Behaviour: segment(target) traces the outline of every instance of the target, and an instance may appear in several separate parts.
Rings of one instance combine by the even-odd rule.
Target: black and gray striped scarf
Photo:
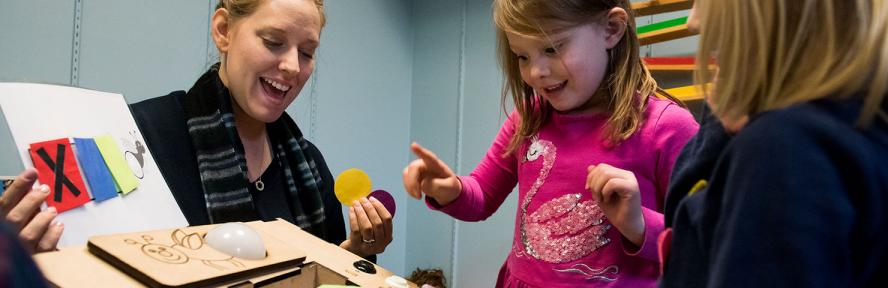
[[[248,187],[249,183],[244,149],[235,127],[232,105],[233,100],[218,75],[218,63],[203,75],[187,93],[184,108],[188,127],[195,150],[209,216],[211,223],[220,223],[236,221],[252,221],[258,219]],[[271,146],[283,169],[287,187],[289,204],[296,225],[319,237],[323,238],[326,234],[324,222],[325,216],[320,189],[322,180],[313,159],[304,153],[308,144],[294,121],[285,112],[277,121],[267,124]]]

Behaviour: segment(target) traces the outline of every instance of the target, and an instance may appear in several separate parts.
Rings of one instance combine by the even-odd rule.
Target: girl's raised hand
[[[599,206],[614,226],[620,231],[623,236],[634,244],[640,246],[644,239],[645,224],[642,213],[640,199],[640,192],[636,178],[632,172],[601,163],[602,164],[589,166],[585,189],[591,191],[593,199],[597,201]]]
[[[456,176],[449,167],[432,152],[422,147],[416,143],[411,143],[411,151],[420,158],[411,162],[403,171],[403,178],[405,189],[411,196],[417,199],[421,199],[423,194],[434,199],[438,204],[443,206],[449,204],[458,197],[461,190],[461,184]]]

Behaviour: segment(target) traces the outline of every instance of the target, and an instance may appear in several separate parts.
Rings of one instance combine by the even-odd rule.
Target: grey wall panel
[[[74,1],[30,0],[2,0],[0,4],[0,28],[0,42],[0,81],[33,82],[61,84],[69,84],[71,76],[71,64],[72,42],[74,27]]]
[[[474,169],[486,153],[506,117],[502,110],[500,98],[503,78],[496,56],[495,28],[492,22],[492,8],[489,1],[468,1],[466,24],[466,39],[463,100],[463,114],[460,158],[461,175],[467,175]],[[457,226],[455,279],[453,283],[453,287],[492,287],[495,283],[496,277],[511,248],[517,208],[517,188],[491,217],[482,222],[458,222]],[[511,106],[512,99],[506,101]]]
[[[0,82],[36,82],[69,85],[71,77],[71,60],[74,20],[74,1],[30,0],[1,0],[0,5],[0,27],[6,27],[0,31]],[[0,119],[0,175],[17,175],[23,168],[18,156],[5,119]]]
[[[652,56],[659,57],[682,56],[694,56],[696,52],[699,39],[699,36],[694,36],[650,45]],[[659,22],[688,16],[689,10],[672,12],[660,14],[652,16],[654,22]]]
[[[21,172],[24,167],[21,162],[10,131],[6,119],[0,116],[0,176],[14,176]],[[0,113],[2,113],[1,109]]]
[[[414,22],[413,95],[411,113],[411,138],[433,151],[445,162],[452,167],[456,164],[458,109],[460,71],[463,9],[466,1],[452,1],[420,0],[414,2]],[[424,202],[411,199],[408,202],[407,212],[410,220],[406,225],[410,235],[406,250],[413,252],[407,258],[407,267],[412,268],[441,268],[449,278],[453,274],[451,265],[453,222],[452,218],[439,212],[431,211]],[[411,160],[416,158],[410,153]],[[404,153],[410,152],[405,148]]]
[[[403,189],[400,173],[408,159],[407,146],[409,142],[413,48],[411,17],[411,0],[393,0],[389,1],[326,1],[328,25],[323,33],[316,74],[316,130],[312,136],[314,141],[323,152],[332,172],[336,175],[348,168],[361,168],[369,174],[373,182],[373,188],[388,190],[395,198],[399,210],[394,219],[394,241],[378,259],[381,265],[399,274],[404,274],[405,245],[409,237],[407,228],[406,195]]]
[[[674,40],[650,45],[646,46],[650,49],[650,57],[683,57],[687,56],[694,57],[698,47],[699,36],[693,36]],[[654,76],[657,80],[659,86],[667,88],[673,88],[691,85],[693,81],[692,77],[692,73],[688,72],[682,73],[655,73]],[[671,12],[651,16],[653,22],[659,22],[673,19],[688,16],[690,10]]]
[[[204,70],[206,60],[209,6],[203,1],[187,1],[169,0],[145,1],[84,0],[83,7],[79,85],[88,88],[124,94],[130,103],[167,94],[174,90],[187,90]]]

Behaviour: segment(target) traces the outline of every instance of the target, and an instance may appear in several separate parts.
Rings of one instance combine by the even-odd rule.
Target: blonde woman
[[[500,62],[506,79],[503,103],[510,93],[516,109],[510,114],[483,160],[469,176],[458,177],[431,152],[415,144],[411,149],[420,157],[404,169],[404,185],[409,194],[417,198],[424,196],[430,207],[465,221],[481,221],[493,214],[517,184],[519,204],[513,237],[502,240],[513,245],[499,275],[497,287],[647,287],[655,285],[659,270],[655,238],[663,228],[662,205],[673,163],[679,151],[698,128],[690,113],[675,102],[653,96],[658,87],[640,60],[634,22],[627,0],[495,0],[494,16],[498,32]]]
[[[698,0],[695,13],[700,22],[701,45],[697,59],[708,59],[717,53],[718,75],[700,65],[696,80],[714,80],[718,82],[706,100],[728,136],[703,137],[708,126],[694,139],[724,141],[723,145],[689,147],[682,153],[712,159],[712,170],[698,169],[697,185],[672,186],[667,199],[676,199],[676,208],[666,210],[668,231],[663,234],[661,247],[665,261],[662,287],[875,287],[888,282],[888,150],[888,105],[885,100],[888,86],[888,8],[882,0]],[[674,179],[691,179],[694,169],[678,169]]]
[[[220,61],[201,76],[190,90],[174,92],[168,95],[133,104],[131,110],[160,169],[184,215],[191,225],[244,221],[284,219],[312,234],[361,256],[373,259],[392,241],[391,215],[379,201],[366,198],[353,202],[349,210],[350,233],[346,233],[341,207],[334,194],[334,179],[317,147],[302,137],[301,131],[285,110],[295,99],[314,70],[314,58],[325,19],[322,0],[220,0],[211,21],[211,34],[221,57]]]

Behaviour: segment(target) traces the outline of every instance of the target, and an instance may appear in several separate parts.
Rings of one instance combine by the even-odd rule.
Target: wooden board
[[[289,267],[298,267],[306,258],[305,252],[293,246],[260,232],[268,254],[264,260],[251,260],[236,258],[222,253],[210,247],[204,242],[203,237],[213,226],[209,225],[174,229],[91,237],[87,246],[90,252],[128,274],[132,277],[152,287],[201,287],[267,273]]]
[[[668,28],[656,30],[638,35],[639,39],[641,45],[648,45],[678,39],[695,35],[696,34],[688,30],[687,24],[680,25]]]
[[[117,269],[109,263],[88,252],[86,247],[82,246],[66,247],[54,252],[39,253],[34,255],[35,261],[41,269],[48,282],[57,287],[88,287],[92,288],[141,287],[146,287],[144,283],[140,282]],[[290,268],[280,271],[258,276],[247,280],[237,280],[216,285],[216,287],[247,287],[251,286],[262,287],[276,287],[281,278],[309,278],[304,281],[314,281],[313,275],[304,275],[308,277],[291,277],[295,274],[302,276],[301,268]],[[285,286],[289,287],[316,287],[314,286]],[[314,271],[309,271],[314,275]]]
[[[696,57],[646,57],[642,59],[648,69],[652,72],[692,72],[697,68],[696,63]],[[715,61],[714,59],[710,61],[710,69],[715,69]]]
[[[304,261],[296,267],[287,267],[276,269],[253,268],[245,277],[219,282],[208,283],[200,286],[247,288],[256,287],[281,288],[285,287],[312,288],[322,284],[345,285],[358,285],[364,287],[389,287],[385,280],[395,274],[377,265],[373,265],[377,272],[373,274],[362,272],[356,269],[353,264],[362,258],[312,235],[281,219],[269,222],[254,221],[246,224],[261,234],[267,246],[271,242],[293,247],[305,252]],[[93,288],[116,287],[144,287],[151,284],[139,281],[130,274],[122,272],[125,267],[138,267],[144,271],[146,261],[145,256],[133,263],[107,262],[87,251],[87,246],[63,248],[59,251],[40,253],[33,256],[49,282],[58,287],[88,287]],[[212,226],[200,226],[183,229],[184,234],[207,232]],[[136,236],[149,235],[152,243],[161,242],[163,237],[148,233],[131,233]],[[194,273],[187,270],[178,269],[168,272],[180,276]],[[167,244],[174,242],[170,236],[173,230],[165,230],[161,235],[168,237]],[[148,240],[136,237],[133,241],[141,240],[143,244]],[[124,243],[124,247],[138,245]],[[408,287],[418,287],[412,283],[408,283]]]
[[[649,1],[633,3],[632,8],[636,15],[637,16],[644,16],[677,11],[690,9],[693,5],[693,0],[653,0]]]
[[[694,57],[647,57],[642,59],[648,69],[652,72],[692,72],[696,67]]]
[[[666,92],[682,101],[686,102],[690,101],[699,100],[703,99],[702,91],[698,90],[698,86],[690,85],[692,86],[687,86],[668,89],[665,89]]]
[[[381,266],[375,265],[376,273],[370,274],[359,271],[352,265],[357,261],[364,259],[322,239],[315,237],[309,233],[299,229],[294,230],[287,227],[296,227],[291,224],[283,220],[266,222],[250,222],[251,226],[265,234],[272,235],[287,243],[298,243],[303,247],[312,247],[305,250],[309,252],[305,263],[313,262],[318,264],[333,272],[346,277],[350,283],[363,287],[388,287],[385,281],[386,278],[397,275]],[[418,287],[412,283],[408,283],[408,287]],[[281,233],[275,231],[285,231],[288,233]]]

